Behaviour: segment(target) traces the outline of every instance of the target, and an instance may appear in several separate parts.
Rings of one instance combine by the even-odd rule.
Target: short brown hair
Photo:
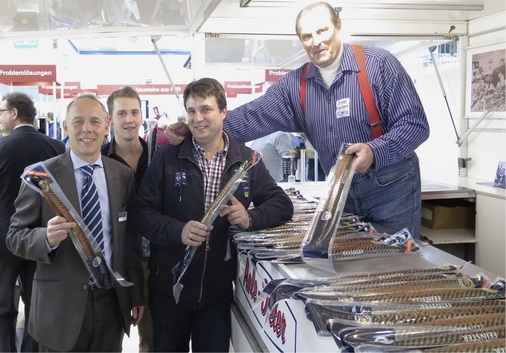
[[[185,89],[183,95],[183,99],[185,110],[188,97],[193,97],[197,96],[202,98],[215,97],[217,102],[218,107],[221,111],[227,108],[227,104],[226,95],[223,86],[216,79],[210,78],[202,78],[188,84]]]
[[[37,115],[37,110],[35,106],[34,102],[31,97],[24,93],[20,92],[11,92],[3,95],[2,100],[6,100],[6,108],[11,109],[16,109],[18,115],[19,121],[28,124],[33,124],[34,120]]]
[[[109,114],[112,115],[113,113],[114,107],[114,103],[115,99],[120,98],[134,98],[138,100],[139,104],[139,109],[141,106],[141,100],[139,95],[135,89],[129,86],[125,86],[121,88],[110,94],[107,100],[107,106]]]

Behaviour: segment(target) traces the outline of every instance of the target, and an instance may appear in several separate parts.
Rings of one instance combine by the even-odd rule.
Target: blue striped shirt
[[[317,66],[311,64],[306,75],[306,91],[305,112],[302,111],[300,96],[301,78],[303,67],[288,73],[275,84],[269,87],[265,94],[256,99],[228,112],[224,124],[224,130],[240,142],[247,142],[277,131],[303,132],[317,151],[323,168],[327,174],[336,161],[342,143],[368,143],[373,150],[375,159],[374,168],[379,169],[399,161],[411,153],[429,137],[429,126],[422,104],[411,79],[398,60],[386,50],[373,47],[364,47],[367,73],[381,118],[383,134],[380,138],[373,140],[367,110],[362,98],[357,79],[358,65],[351,45],[343,42],[342,62],[330,87],[327,90]]]

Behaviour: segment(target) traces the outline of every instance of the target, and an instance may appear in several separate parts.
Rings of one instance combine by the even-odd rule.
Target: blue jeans
[[[408,228],[413,238],[420,239],[421,215],[421,181],[418,158],[414,153],[394,164],[383,168],[377,171],[370,171],[354,179],[351,185],[345,207],[344,212],[353,213],[360,216],[363,220],[371,223],[377,231],[393,234],[404,228]]]
[[[184,288],[178,304],[175,303],[173,296],[164,291],[152,290],[150,287],[149,296],[149,302],[153,323],[153,343],[155,352],[188,352],[191,338],[192,352],[228,352],[231,332],[230,302],[223,302],[201,304],[197,303],[198,293],[190,288]]]

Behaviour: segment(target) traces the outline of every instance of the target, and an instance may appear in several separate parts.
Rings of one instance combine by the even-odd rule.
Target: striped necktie
[[[101,250],[104,251],[104,240],[101,215],[100,204],[97,190],[92,177],[94,170],[98,165],[94,164],[92,165],[88,165],[81,167],[81,168],[85,175],[82,193],[82,214],[84,222],[99,245]]]

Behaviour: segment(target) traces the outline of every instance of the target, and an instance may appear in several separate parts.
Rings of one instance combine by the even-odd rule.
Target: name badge
[[[118,221],[121,222],[125,222],[127,219],[127,212],[120,212],[118,215]]]
[[[350,117],[350,98],[345,98],[336,101],[336,118]]]

